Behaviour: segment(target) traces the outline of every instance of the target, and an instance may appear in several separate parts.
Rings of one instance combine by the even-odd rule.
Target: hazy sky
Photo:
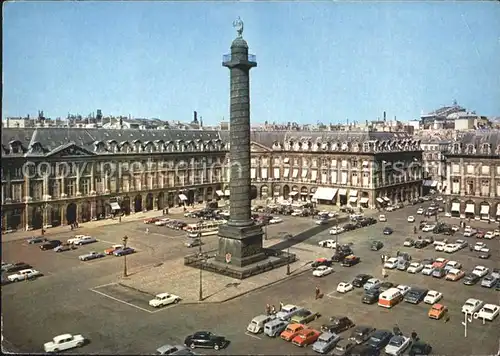
[[[186,121],[191,120],[193,110],[197,110],[206,124],[215,124],[229,114],[229,70],[221,65],[222,55],[227,53],[236,34],[231,22],[239,15],[245,23],[244,38],[249,42],[250,52],[257,55],[258,67],[251,71],[251,109],[253,122],[296,122],[305,123],[376,120],[385,109],[389,118],[408,120],[444,105],[451,105],[455,98],[462,106],[482,114],[500,116],[500,5],[495,2],[301,2],[290,3],[268,2],[225,3],[221,2],[108,2],[4,2],[3,61],[3,116],[35,115],[40,108],[49,117],[65,117],[69,113],[86,115],[99,109],[105,114],[124,115]]]

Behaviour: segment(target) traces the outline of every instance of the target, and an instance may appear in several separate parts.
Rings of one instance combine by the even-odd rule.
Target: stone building
[[[227,148],[217,131],[185,130],[125,130],[39,128],[35,129],[2,129],[2,229],[39,228],[43,225],[67,224],[76,221],[82,222],[108,216],[117,211],[127,214],[145,210],[162,209],[182,204],[209,201],[223,195],[223,179]]]
[[[423,190],[424,194],[432,190],[439,192],[441,192],[445,185],[447,176],[446,171],[447,164],[446,163],[446,153],[449,149],[451,141],[433,137],[422,137],[421,147],[423,151]]]
[[[449,211],[453,216],[465,218],[474,218],[488,220],[500,220],[500,131],[496,130],[467,133],[451,143],[450,151],[446,154],[447,160],[447,181],[445,190],[449,206]]]
[[[421,195],[422,178],[420,141],[413,139],[405,133],[376,132],[280,131],[269,132],[255,131],[251,135],[252,147],[251,178],[261,198],[271,198],[291,200],[312,200],[321,203],[367,207],[372,208],[390,203],[405,201]]]

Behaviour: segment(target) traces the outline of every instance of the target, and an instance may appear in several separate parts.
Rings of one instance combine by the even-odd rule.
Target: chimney
[[[386,111],[384,111],[383,114],[383,121],[386,121]]]
[[[194,111],[193,114],[193,122],[196,123],[198,122],[197,115],[197,111]]]

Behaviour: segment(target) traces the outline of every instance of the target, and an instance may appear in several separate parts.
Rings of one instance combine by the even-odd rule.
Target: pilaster
[[[61,221],[61,225],[66,225],[65,214],[66,213],[65,210],[65,206],[63,205],[58,207],[60,210]]]

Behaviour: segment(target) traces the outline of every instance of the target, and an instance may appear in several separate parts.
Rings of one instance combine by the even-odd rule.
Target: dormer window
[[[143,151],[142,142],[139,140],[135,140],[133,141],[135,152],[141,152]]]
[[[349,143],[345,142],[343,144],[342,142],[341,149],[343,151],[347,151],[349,147],[348,148],[348,144]]]
[[[467,154],[474,154],[475,152],[475,150],[474,145],[470,144],[468,145],[467,146],[467,151],[466,149]]]
[[[365,152],[369,152],[370,150],[370,143],[365,142],[364,144],[363,142],[363,151]]]
[[[22,153],[22,146],[20,141],[16,140],[10,142],[10,149],[11,153],[15,154],[20,153]]]
[[[101,141],[97,141],[95,142],[94,143],[94,151],[97,152],[102,152],[106,151],[106,148],[103,142]]]
[[[460,153],[460,144],[458,143],[454,143],[453,146],[453,153],[457,154]]]
[[[490,150],[490,144],[488,143],[484,143],[486,144],[483,144],[482,148],[482,152],[483,154],[487,154],[487,155],[491,153]]]

